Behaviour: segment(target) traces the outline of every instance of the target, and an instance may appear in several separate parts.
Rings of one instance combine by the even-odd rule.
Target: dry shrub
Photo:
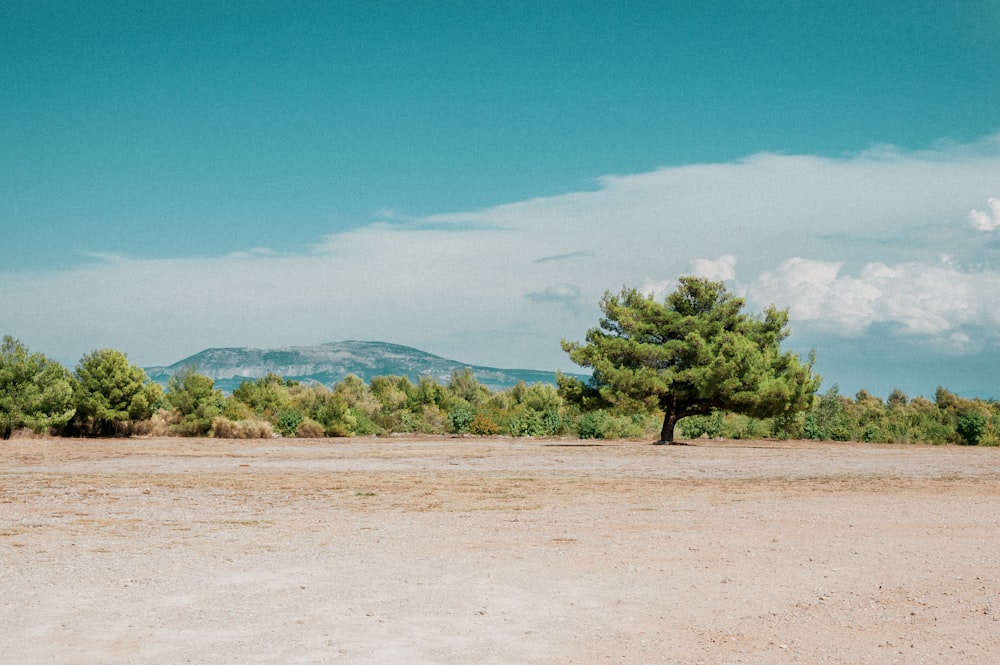
[[[324,426],[320,423],[314,420],[306,418],[297,427],[295,433],[297,437],[306,438],[322,438],[325,434]]]
[[[270,422],[258,420],[248,420],[232,421],[222,416],[217,416],[212,422],[212,436],[219,438],[245,439],[272,438],[273,430]]]
[[[500,428],[492,419],[488,414],[478,413],[469,425],[469,432],[475,435],[492,436],[500,433]]]
[[[167,409],[160,409],[147,420],[139,421],[132,423],[132,434],[138,436],[163,437],[172,435],[171,426],[181,421],[182,418],[179,413],[166,410]]]
[[[218,416],[213,419],[211,431],[213,436],[217,438],[241,438],[235,436],[236,423],[223,416]]]

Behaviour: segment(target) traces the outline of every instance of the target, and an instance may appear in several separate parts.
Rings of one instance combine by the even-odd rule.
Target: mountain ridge
[[[144,368],[153,381],[165,386],[174,373],[187,367],[194,367],[197,372],[213,379],[217,387],[229,393],[245,380],[253,380],[271,373],[293,380],[332,386],[351,373],[367,381],[376,376],[403,375],[415,382],[423,375],[429,375],[440,383],[448,383],[453,371],[470,367],[479,382],[493,390],[505,390],[522,381],[528,384],[539,383],[555,384],[556,372],[530,369],[505,369],[473,365],[445,358],[410,347],[386,342],[349,340],[309,346],[292,346],[263,349],[243,347],[209,348],[169,365]]]

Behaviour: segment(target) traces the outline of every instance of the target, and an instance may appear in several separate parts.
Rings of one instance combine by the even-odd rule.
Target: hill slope
[[[303,382],[313,381],[330,386],[353,373],[366,381],[376,376],[391,375],[404,375],[416,382],[420,375],[428,374],[440,383],[447,383],[453,371],[471,367],[480,383],[494,390],[508,389],[521,381],[528,383],[555,383],[555,372],[521,369],[502,369],[468,365],[404,346],[380,342],[362,341],[343,341],[305,347],[288,347],[272,349],[228,348],[207,349],[168,366],[144,368],[152,380],[165,386],[170,376],[184,367],[193,366],[198,373],[211,377],[223,392],[230,392],[245,380],[258,378],[270,373]]]

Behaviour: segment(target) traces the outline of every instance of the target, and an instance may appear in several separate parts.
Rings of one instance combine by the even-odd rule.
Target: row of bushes
[[[1000,402],[962,398],[941,387],[937,389],[933,401],[920,397],[910,398],[900,390],[894,390],[885,401],[861,389],[853,398],[840,395],[837,385],[818,397],[809,411],[790,417],[759,420],[740,415],[717,413],[684,419],[678,424],[683,436],[693,438],[701,436],[732,438],[801,438],[819,440],[852,441],[890,443],[913,443],[983,445],[1000,446]]]
[[[268,437],[274,434],[303,437],[377,435],[396,433],[503,435],[516,437],[567,436],[585,439],[653,438],[658,432],[662,417],[657,413],[621,413],[607,407],[596,408],[581,396],[579,385],[571,379],[561,379],[560,386],[519,384],[508,390],[494,393],[477,382],[470,369],[455,373],[445,386],[425,375],[415,384],[405,377],[391,376],[376,377],[368,384],[352,375],[331,388],[297,383],[272,375],[244,383],[228,398],[211,388],[211,380],[188,371],[173,379],[164,397],[165,408],[154,421],[159,423],[156,434],[209,435],[230,438]],[[933,401],[921,397],[909,398],[897,389],[885,401],[862,390],[852,398],[840,395],[836,385],[816,399],[811,410],[786,417],[762,419],[722,412],[682,419],[678,425],[684,438],[785,439],[796,438],[862,442],[1000,445],[1000,402],[961,398],[942,387],[937,390]],[[204,395],[212,395],[210,408],[182,407],[193,402],[184,396],[200,383]]]
[[[541,384],[529,386],[522,382],[507,391],[493,392],[478,382],[470,369],[454,372],[448,383],[442,385],[429,376],[421,376],[416,383],[404,376],[379,376],[366,383],[355,375],[348,376],[332,387],[290,381],[273,374],[244,382],[228,397],[213,387],[210,378],[197,374],[192,367],[171,378],[157,415],[141,430],[145,433],[243,438],[277,435],[303,437],[384,435],[394,433],[494,435],[521,437],[570,436],[585,438],[635,438],[651,436],[659,426],[658,415],[617,415],[605,410],[585,411],[581,405],[570,403],[556,386]]]
[[[404,376],[377,376],[367,383],[353,374],[331,387],[286,380],[274,374],[244,382],[228,397],[215,387],[212,379],[189,367],[170,378],[165,392],[119,351],[104,349],[85,355],[72,373],[39,353],[31,353],[18,341],[6,336],[0,349],[0,437],[7,438],[17,428],[68,435],[120,436],[133,434],[259,438],[274,436],[339,437],[402,433],[577,437],[582,438],[652,438],[658,435],[662,414],[611,409],[595,390],[570,377],[558,376],[558,386],[521,383],[505,391],[493,392],[478,382],[470,369],[455,372],[444,386],[426,374],[414,382]],[[777,418],[759,419],[720,412],[681,419],[678,428],[684,438],[799,438],[900,443],[961,443],[975,445],[1000,445],[1000,402],[964,399],[940,387],[933,401],[893,391],[885,401],[861,390],[853,398],[841,396],[836,386],[814,400],[810,410]]]
[[[71,436],[118,436],[141,435],[214,436],[232,438],[257,438],[275,435],[306,437],[372,435],[406,433],[530,436],[577,436],[585,438],[620,438],[648,436],[657,429],[657,416],[616,414],[592,409],[580,396],[579,382],[565,381],[570,390],[542,384],[528,386],[523,383],[496,394],[478,382],[471,370],[456,371],[445,386],[425,375],[415,383],[403,376],[381,376],[367,382],[350,375],[332,387],[299,383],[271,375],[244,382],[228,397],[215,387],[212,379],[188,367],[170,378],[165,391],[117,349],[102,349],[84,355],[72,372],[42,354],[30,352],[20,341],[6,335],[0,348],[0,439],[22,429]]]

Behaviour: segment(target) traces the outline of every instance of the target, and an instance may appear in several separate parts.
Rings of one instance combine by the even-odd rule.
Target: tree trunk
[[[670,444],[674,443],[674,430],[676,424],[679,419],[674,408],[669,407],[664,410],[664,420],[661,432],[660,439],[656,444]]]

